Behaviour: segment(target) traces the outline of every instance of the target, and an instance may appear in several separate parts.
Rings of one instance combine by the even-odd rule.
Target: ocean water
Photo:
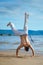
[[[19,46],[20,42],[20,37],[18,36],[0,36],[0,52],[2,50],[6,50],[15,49]],[[43,53],[43,35],[32,35],[27,37],[29,38],[31,44],[36,52],[37,51],[38,51]],[[23,49],[23,48],[22,47],[22,49]]]

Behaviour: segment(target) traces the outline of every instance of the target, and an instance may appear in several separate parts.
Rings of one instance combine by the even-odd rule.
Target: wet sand
[[[31,56],[31,54],[24,52],[20,51],[19,54],[18,58],[17,56],[16,58],[16,53],[15,55],[16,51],[0,51],[0,65],[43,65],[43,55],[37,54],[36,53],[34,57]]]

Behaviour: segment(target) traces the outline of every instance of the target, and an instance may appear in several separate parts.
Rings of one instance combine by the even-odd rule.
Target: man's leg
[[[15,35],[19,35],[18,36],[25,34],[25,31],[21,31],[23,32],[17,30],[15,27],[15,25],[11,22],[10,22],[6,25],[9,26],[10,26]]]
[[[24,28],[25,34],[28,34],[28,19],[29,15],[26,13],[25,12],[25,17]]]

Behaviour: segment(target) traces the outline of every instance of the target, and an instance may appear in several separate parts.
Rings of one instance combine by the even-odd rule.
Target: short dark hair
[[[29,51],[29,47],[27,45],[25,48],[25,51]]]

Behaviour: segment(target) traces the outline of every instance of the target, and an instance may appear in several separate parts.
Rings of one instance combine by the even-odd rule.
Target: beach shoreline
[[[24,51],[20,50],[19,52],[19,56],[17,58],[16,55],[16,50],[8,50],[6,51],[5,49],[4,51],[0,51],[0,65],[27,65],[25,64],[30,65],[43,65],[43,55],[39,54],[36,53],[35,56],[34,55],[32,58],[31,53],[28,53]]]

